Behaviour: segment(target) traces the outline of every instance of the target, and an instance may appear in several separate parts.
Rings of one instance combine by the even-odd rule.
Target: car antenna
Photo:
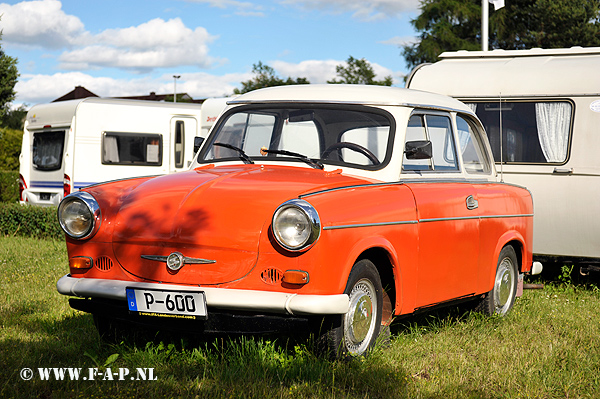
[[[503,132],[502,119],[502,96],[500,91],[499,96],[499,116],[500,144],[500,174],[501,178],[500,182],[502,183],[504,182],[503,175],[503,137],[502,130]]]

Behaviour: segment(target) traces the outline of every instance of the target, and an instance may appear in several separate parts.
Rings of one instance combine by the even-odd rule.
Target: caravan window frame
[[[121,132],[107,131],[102,133],[101,154],[101,161],[103,165],[118,165],[141,166],[162,166],[163,160],[163,139],[162,134],[154,133],[141,133]],[[107,141],[107,137],[144,138],[146,143],[146,152],[148,148],[147,140],[158,140],[158,152],[157,156],[158,160],[155,162],[151,162],[147,161],[148,157],[148,152],[145,153],[144,160],[134,161],[124,161],[120,160],[114,161],[107,160],[107,151],[110,151]]]
[[[524,154],[523,159],[511,161],[507,158],[510,146],[508,133],[513,133],[513,137],[517,132],[503,123],[503,159],[499,160],[499,141],[493,139],[493,134],[489,128],[490,124],[486,122],[486,118],[482,118],[478,112],[480,107],[473,110],[481,121],[485,128],[486,135],[492,149],[495,164],[514,165],[524,165],[559,166],[567,164],[570,159],[573,134],[573,130],[576,108],[575,102],[569,98],[545,97],[507,97],[502,99],[502,104],[505,106],[512,104],[521,104],[525,103],[533,105],[540,103],[567,103],[571,106],[568,133],[568,137],[566,143],[566,151],[564,160],[553,162],[548,161],[547,162],[522,160],[529,154]],[[479,105],[486,104],[499,104],[499,98],[460,98],[460,100],[468,105],[475,104]],[[538,140],[540,152],[544,157],[543,151]],[[494,126],[499,129],[499,122]]]
[[[66,130],[62,129],[63,130],[54,130],[50,131],[46,130],[32,133],[32,165],[37,170],[46,172],[60,170],[63,166],[63,158],[66,134]],[[46,147],[51,143],[44,143],[45,145],[40,146],[39,140],[46,142],[48,136],[60,136],[56,143],[52,143],[51,146],[54,153],[50,154],[46,151],[41,157],[54,156],[55,162],[49,165],[43,161],[38,163],[37,159],[41,158],[38,152],[39,147]],[[56,151],[59,147],[61,151]],[[59,146],[59,141],[61,142]]]

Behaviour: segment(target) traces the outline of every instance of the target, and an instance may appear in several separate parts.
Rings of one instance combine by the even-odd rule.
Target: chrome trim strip
[[[345,225],[333,226],[328,226],[323,228],[323,230],[331,230],[351,228],[370,227],[377,226],[400,225],[413,224],[417,224],[418,222],[416,219],[411,221],[407,221],[387,222],[372,223],[358,224]]]
[[[425,223],[428,222],[449,221],[460,220],[483,219],[504,218],[527,217],[533,217],[533,214],[514,214],[512,215],[489,215],[477,216],[457,217],[439,218],[423,219],[419,219],[419,222]]]
[[[209,308],[209,318],[211,308],[247,311],[258,313],[265,312],[296,315],[311,315],[344,314],[349,310],[349,297],[345,294],[317,295],[307,295],[292,293],[251,290],[216,288],[218,287],[187,286],[172,284],[148,283],[128,281],[90,278],[74,278],[67,274],[58,280],[57,285],[58,292],[64,295],[88,298],[103,298],[126,301],[126,288],[171,290],[180,292],[191,291],[198,292],[199,290],[205,293],[206,303]]]
[[[511,215],[499,215],[475,216],[459,217],[437,218],[423,219],[408,221],[404,221],[382,222],[375,223],[353,224],[347,225],[327,226],[322,229],[324,230],[335,230],[340,229],[355,228],[379,226],[400,225],[434,222],[445,221],[464,220],[481,219],[504,218],[527,217],[533,217],[533,214],[515,214]]]

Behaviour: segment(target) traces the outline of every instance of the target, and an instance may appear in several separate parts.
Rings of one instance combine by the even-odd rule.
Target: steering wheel
[[[352,150],[361,154],[368,158],[370,162],[374,165],[376,165],[380,163],[378,159],[371,151],[364,147],[355,143],[347,142],[339,142],[330,146],[324,151],[322,155],[322,159],[326,159],[334,150],[339,150],[345,148]]]

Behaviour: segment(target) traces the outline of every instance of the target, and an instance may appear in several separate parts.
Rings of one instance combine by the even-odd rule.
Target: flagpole
[[[489,0],[481,0],[482,8],[482,18],[481,37],[481,41],[482,51],[486,52],[488,51],[489,33]]]

